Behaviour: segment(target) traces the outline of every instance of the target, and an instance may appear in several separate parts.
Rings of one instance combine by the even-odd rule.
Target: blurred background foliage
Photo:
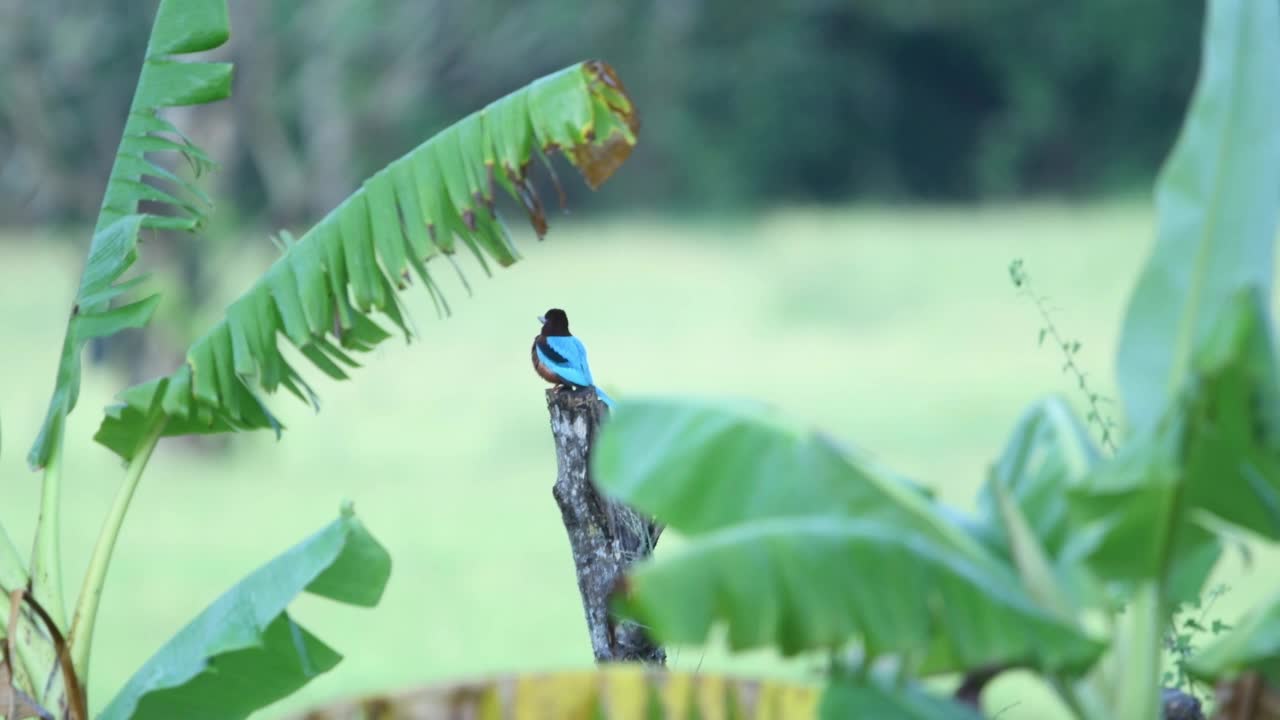
[[[1170,144],[1194,79],[1202,3],[1012,0],[809,0],[743,3],[730,0],[471,0],[463,3],[440,0],[231,0],[233,39],[219,54],[236,62],[235,99],[177,120],[224,165],[213,180],[221,208],[277,226],[317,219],[371,173],[447,124],[533,78],[580,59],[602,57],[616,67],[643,110],[643,143],[613,192],[588,201],[571,196],[572,207],[595,209],[733,210],[800,201],[830,203],[856,199],[956,201],[1090,195],[1145,185]],[[6,0],[0,4],[0,217],[7,223],[82,221],[96,212],[139,65],[155,1]]]

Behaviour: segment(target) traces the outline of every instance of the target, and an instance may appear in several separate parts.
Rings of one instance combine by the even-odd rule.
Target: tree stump
[[[665,653],[638,624],[616,619],[609,611],[609,598],[614,588],[631,564],[650,555],[662,530],[661,526],[627,506],[610,500],[598,492],[591,478],[590,459],[591,448],[607,410],[592,388],[572,390],[561,386],[546,390],[551,429],[554,436],[558,469],[553,494],[560,509],[574,559],[577,580],[592,648],[597,662],[634,661],[665,665]]]

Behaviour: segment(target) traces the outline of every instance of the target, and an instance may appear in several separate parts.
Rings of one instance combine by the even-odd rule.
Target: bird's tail
[[[614,407],[614,402],[602,389],[595,385],[595,391],[602,402],[612,410]]]

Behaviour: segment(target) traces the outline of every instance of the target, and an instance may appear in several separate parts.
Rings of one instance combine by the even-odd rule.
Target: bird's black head
[[[542,322],[542,334],[548,336],[569,336],[570,334],[568,321],[566,313],[561,309],[553,308],[544,313],[546,314],[538,319]]]

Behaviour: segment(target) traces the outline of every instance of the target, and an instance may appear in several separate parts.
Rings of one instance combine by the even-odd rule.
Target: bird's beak
[[[544,316],[538,316],[537,319],[540,325],[541,324],[545,324],[546,321]]]

